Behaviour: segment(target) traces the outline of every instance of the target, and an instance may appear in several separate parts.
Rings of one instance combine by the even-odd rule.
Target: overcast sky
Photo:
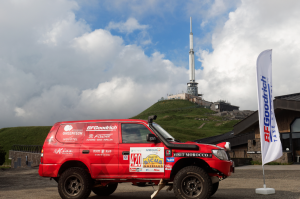
[[[255,72],[257,55],[264,50],[273,48],[273,96],[283,95],[300,92],[299,85],[300,65],[298,57],[300,53],[300,11],[300,1],[251,1],[228,1],[222,0],[208,1],[189,0],[185,1],[165,0],[151,0],[147,1],[131,0],[97,1],[53,0],[49,1],[31,0],[23,1],[7,0],[0,3],[0,127],[52,125],[56,122],[66,120],[124,118],[128,118],[136,115],[156,102],[161,97],[186,91],[186,84],[189,80],[188,69],[189,35],[189,17],[193,17],[193,25],[196,74],[199,90],[207,101],[227,100],[243,110],[257,110],[256,76]]]

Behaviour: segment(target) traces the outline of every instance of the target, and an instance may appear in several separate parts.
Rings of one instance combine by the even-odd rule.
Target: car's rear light
[[[41,151],[41,158],[40,163],[43,164],[43,148]]]

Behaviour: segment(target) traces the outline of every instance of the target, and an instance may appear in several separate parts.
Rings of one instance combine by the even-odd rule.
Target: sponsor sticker
[[[136,168],[130,168],[130,172],[136,172]]]
[[[55,149],[54,152],[56,154],[61,154],[68,155],[66,154],[71,154],[74,152],[72,150],[68,150],[64,148],[58,148],[60,149]]]
[[[123,160],[128,160],[128,155],[123,155]]]
[[[212,156],[212,154],[210,153],[174,153],[174,157],[198,157],[211,158]]]
[[[172,150],[168,149],[166,150],[165,151],[166,156],[172,156]]]
[[[172,170],[172,165],[165,165],[165,170]]]
[[[145,158],[143,158],[143,167],[146,168],[163,168],[163,158],[161,158],[157,155],[155,154],[151,154],[153,155],[149,155]]]
[[[113,131],[117,130],[117,125],[113,126],[112,125],[108,126],[88,126],[86,130],[87,131]]]
[[[168,158],[167,156],[166,161],[167,162],[174,162],[175,160],[175,158],[173,157]]]
[[[112,152],[112,150],[108,150],[103,149],[99,150],[92,150],[93,153],[95,153],[95,156],[112,156],[110,155]]]
[[[63,135],[81,135],[84,133],[80,132],[63,132]]]
[[[64,128],[65,131],[69,131],[73,129],[72,125],[66,125]]]
[[[130,154],[130,168],[133,168],[142,167],[142,153],[134,153]]]
[[[109,141],[113,141],[112,137],[111,139],[112,134],[99,134],[93,135],[95,134],[89,134],[88,139],[85,140],[90,142],[97,141],[107,141],[105,142]]]
[[[132,147],[130,148],[129,163],[129,171],[132,172],[136,172],[137,170],[145,172],[164,172],[164,148],[162,147]]]
[[[63,141],[68,142],[73,142],[77,141],[77,138],[71,138],[73,137],[69,138],[63,138]]]

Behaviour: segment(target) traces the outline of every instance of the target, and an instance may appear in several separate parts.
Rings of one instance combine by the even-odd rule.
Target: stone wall
[[[20,167],[25,168],[38,166],[40,163],[41,154],[40,153],[36,153],[26,152],[16,151],[10,150],[9,153],[9,158],[11,161],[11,168],[16,168]],[[26,163],[26,155],[28,160]]]
[[[261,152],[261,145],[260,140],[261,139],[257,138],[253,140],[248,140],[248,152],[247,156],[248,158],[252,158],[253,161],[257,161],[261,162],[262,161],[261,157],[261,153],[257,153],[258,152]],[[283,152],[283,155],[278,159],[272,162],[284,163],[288,163],[292,162],[292,156],[291,152]],[[250,152],[256,152],[256,153],[248,153]]]
[[[231,158],[232,161],[234,161],[234,164],[236,167],[246,165],[250,165],[251,164],[251,160],[253,159],[250,158]]]

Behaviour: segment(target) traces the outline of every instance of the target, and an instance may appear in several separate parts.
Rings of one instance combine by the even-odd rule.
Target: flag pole
[[[275,189],[266,187],[265,180],[264,164],[276,160],[282,156],[282,149],[279,133],[275,116],[274,112],[272,94],[272,49],[266,50],[260,53],[257,59],[256,68],[257,85],[258,91],[257,89],[258,105],[259,126],[261,145],[262,166],[263,172],[263,188],[257,188],[256,191],[257,194],[265,194],[263,195],[271,194],[275,194]]]
[[[263,176],[264,188],[266,188],[265,179],[264,169],[264,165],[262,165],[263,169]]]

